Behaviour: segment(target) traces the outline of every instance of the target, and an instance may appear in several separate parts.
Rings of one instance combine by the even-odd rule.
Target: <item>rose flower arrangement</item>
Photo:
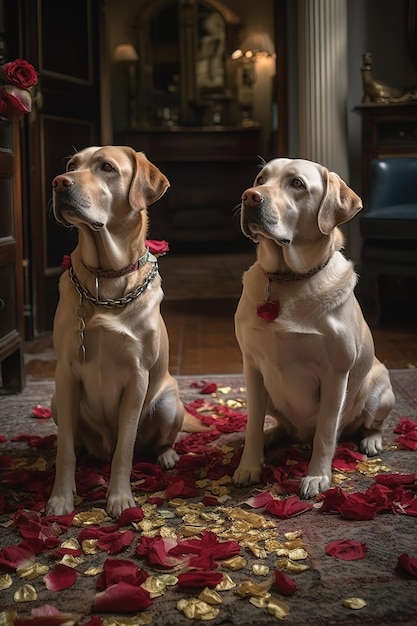
[[[17,59],[0,66],[0,115],[10,118],[14,118],[30,112],[32,103],[31,99],[30,90],[38,81],[38,77],[35,68],[24,59]]]

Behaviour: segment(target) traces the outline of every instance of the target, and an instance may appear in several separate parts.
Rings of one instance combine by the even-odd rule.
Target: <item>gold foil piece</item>
[[[80,550],[81,546],[77,539],[73,538],[69,538],[61,543],[61,548],[76,550]]]
[[[215,590],[220,591],[227,591],[232,589],[236,587],[236,584],[232,579],[227,573],[223,573],[223,580],[215,586]]]
[[[262,559],[266,559],[268,555],[266,550],[260,546],[256,543],[252,542],[246,544],[246,547],[251,550],[251,551],[257,559],[258,558]]]
[[[266,609],[267,605],[268,605],[269,599],[272,595],[268,593],[264,595],[266,596],[261,597],[257,597],[253,596],[249,598],[249,602],[256,607],[262,609]]]
[[[94,576],[102,573],[103,571],[103,567],[101,566],[94,566],[96,567],[91,567],[89,568],[85,571],[82,573],[86,576]]]
[[[104,522],[111,521],[111,518],[109,517],[104,509],[94,507],[90,510],[77,513],[73,518],[72,525],[78,527],[86,527],[94,525],[99,525]]]
[[[200,619],[204,621],[208,621],[216,618],[219,612],[219,609],[211,606],[207,603],[198,599],[194,598],[184,599],[177,601],[177,609],[183,612],[185,616],[189,619]]]
[[[247,564],[247,562],[245,558],[239,555],[227,559],[223,560],[222,561],[222,566],[223,566],[233,571],[237,571],[245,568]]]
[[[16,569],[16,573],[20,578],[28,580],[33,580],[48,573],[49,569],[47,565],[42,564],[38,562],[28,564],[24,565]]]
[[[83,541],[82,542],[82,549],[85,554],[90,555],[98,554],[101,550],[101,549],[98,544],[98,539],[87,539]]]
[[[144,589],[149,592],[151,598],[155,598],[163,595],[166,589],[165,583],[159,578],[153,576],[149,576],[140,586]]]
[[[15,602],[20,603],[35,601],[37,598],[37,593],[34,587],[30,584],[26,584],[16,590],[13,597]]]
[[[284,533],[284,537],[285,537],[287,541],[293,541],[301,537],[302,535],[302,530],[298,530],[296,531],[292,531]]]
[[[13,626],[17,617],[17,613],[14,611],[1,611],[0,614],[0,626]]]
[[[275,598],[271,598],[268,603],[266,608],[267,612],[273,615],[279,619],[283,619],[288,616],[289,612],[289,607],[286,603]]]
[[[0,591],[3,590],[7,589],[12,585],[13,581],[11,575],[7,573],[3,573],[1,574],[0,575]],[[0,623],[1,625],[1,620]]]
[[[305,560],[308,556],[308,554],[304,548],[298,548],[294,550],[289,550],[288,553],[289,558],[294,561]]]
[[[267,576],[269,574],[270,568],[265,564],[258,563],[254,563],[252,566],[252,571],[253,571],[255,575],[263,576]]]
[[[198,597],[198,599],[207,603],[211,605],[218,605],[222,604],[222,600],[220,596],[215,589],[212,589],[208,587],[205,587],[201,592]]]
[[[161,580],[165,586],[174,586],[178,583],[178,579],[175,575],[166,573],[168,574],[161,574],[156,577]]]
[[[127,617],[123,616],[117,617],[116,616],[103,619],[103,626],[145,626],[152,623],[152,615],[144,613],[140,613],[133,617]]]
[[[183,526],[179,527],[178,531],[185,537],[191,537],[199,535],[204,530],[200,527],[191,526],[187,525],[188,526]]]
[[[356,610],[364,608],[367,604],[366,602],[363,598],[355,597],[350,597],[343,600],[343,606],[347,607],[348,608]]]
[[[309,569],[309,566],[301,563],[294,562],[287,558],[281,558],[276,561],[275,566],[279,569],[285,569],[293,573],[300,573],[305,571]]]
[[[83,563],[84,563],[85,559],[81,556],[75,557],[70,554],[66,554],[61,558],[60,563],[64,565],[65,565],[74,569],[76,568]]]
[[[390,472],[391,468],[383,464],[382,460],[379,458],[373,458],[371,459],[367,459],[364,461],[358,461],[356,465],[356,469],[361,473],[367,476],[372,477],[382,472]]]
[[[237,588],[237,593],[242,597],[252,596],[259,597],[264,597],[266,593],[270,593],[269,592],[272,582],[269,580],[262,583],[258,583],[251,581],[247,580],[240,583]]]

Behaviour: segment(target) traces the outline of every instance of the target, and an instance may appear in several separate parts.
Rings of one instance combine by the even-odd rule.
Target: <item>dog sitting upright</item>
[[[267,412],[278,420],[276,431],[281,427],[299,441],[312,441],[312,454],[307,474],[301,481],[300,496],[307,498],[329,488],[332,481],[332,462],[339,435],[362,430],[361,451],[373,456],[382,450],[381,426],[395,403],[387,369],[375,356],[372,336],[354,294],[357,277],[352,264],[342,255],[343,237],[338,225],[349,220],[362,208],[360,198],[334,173],[319,164],[304,160],[280,158],[267,163],[255,179],[254,186],[243,192],[241,208],[241,226],[243,233],[257,243],[257,260],[244,275],[242,293],[235,316],[236,335],[242,352],[247,395],[248,420],[243,455],[232,480],[240,486],[259,482],[264,461],[264,419]]]
[[[60,277],[60,297],[54,321],[53,338],[57,361],[52,409],[58,430],[55,483],[47,507],[47,514],[63,515],[72,512],[74,505],[76,456],[75,448],[78,443],[93,456],[111,460],[111,473],[107,496],[107,512],[117,518],[124,509],[135,505],[130,484],[133,455],[136,449],[152,450],[163,468],[172,468],[179,458],[172,446],[183,422],[184,408],[179,398],[177,384],[168,371],[168,336],[159,310],[163,296],[156,258],[148,250],[145,243],[148,227],[147,206],[159,199],[170,185],[167,179],[143,154],[128,147],[89,147],[74,155],[68,162],[65,173],[53,179],[53,209],[58,222],[78,229],[78,243],[71,256],[72,266]]]

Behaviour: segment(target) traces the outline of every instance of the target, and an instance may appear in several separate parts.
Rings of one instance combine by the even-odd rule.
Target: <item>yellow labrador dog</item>
[[[165,325],[160,313],[160,304],[163,296],[156,258],[147,249],[145,241],[148,229],[147,206],[159,199],[170,185],[167,179],[143,154],[128,147],[105,146],[87,148],[76,154],[68,161],[66,172],[53,179],[53,208],[57,222],[78,229],[78,243],[71,256],[71,266],[60,278],[60,297],[54,321],[53,337],[57,360],[53,412],[58,429],[55,483],[47,507],[47,514],[63,515],[74,510],[76,447],[78,443],[94,456],[111,460],[111,473],[107,496],[107,512],[117,518],[124,509],[135,505],[130,483],[133,455],[136,449],[152,450],[163,468],[173,468],[178,458],[172,446],[183,423],[184,408],[179,398],[177,384],[168,371],[168,339]]]
[[[373,340],[353,291],[357,278],[351,262],[342,255],[343,237],[338,225],[350,219],[362,208],[360,198],[334,173],[319,164],[307,160],[280,158],[266,164],[255,179],[254,186],[243,192],[241,208],[241,226],[243,233],[257,243],[257,260],[244,275],[242,293],[235,316],[236,335],[242,352],[247,395],[248,420],[243,455],[232,480],[240,486],[259,482],[264,461],[263,419],[268,412],[291,436],[302,441],[312,441],[312,454],[307,474],[301,481],[301,497],[309,498],[330,487],[332,480],[331,466],[339,434],[361,430],[361,451],[373,456],[382,450],[381,426],[395,403],[387,368],[375,357]]]

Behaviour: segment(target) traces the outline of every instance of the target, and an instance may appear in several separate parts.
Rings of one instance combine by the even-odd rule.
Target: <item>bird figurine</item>
[[[363,55],[363,63],[361,69],[363,89],[363,94],[362,103],[380,103],[397,102],[402,101],[406,91],[397,87],[388,85],[387,83],[374,79],[372,72],[372,54],[368,52]]]

